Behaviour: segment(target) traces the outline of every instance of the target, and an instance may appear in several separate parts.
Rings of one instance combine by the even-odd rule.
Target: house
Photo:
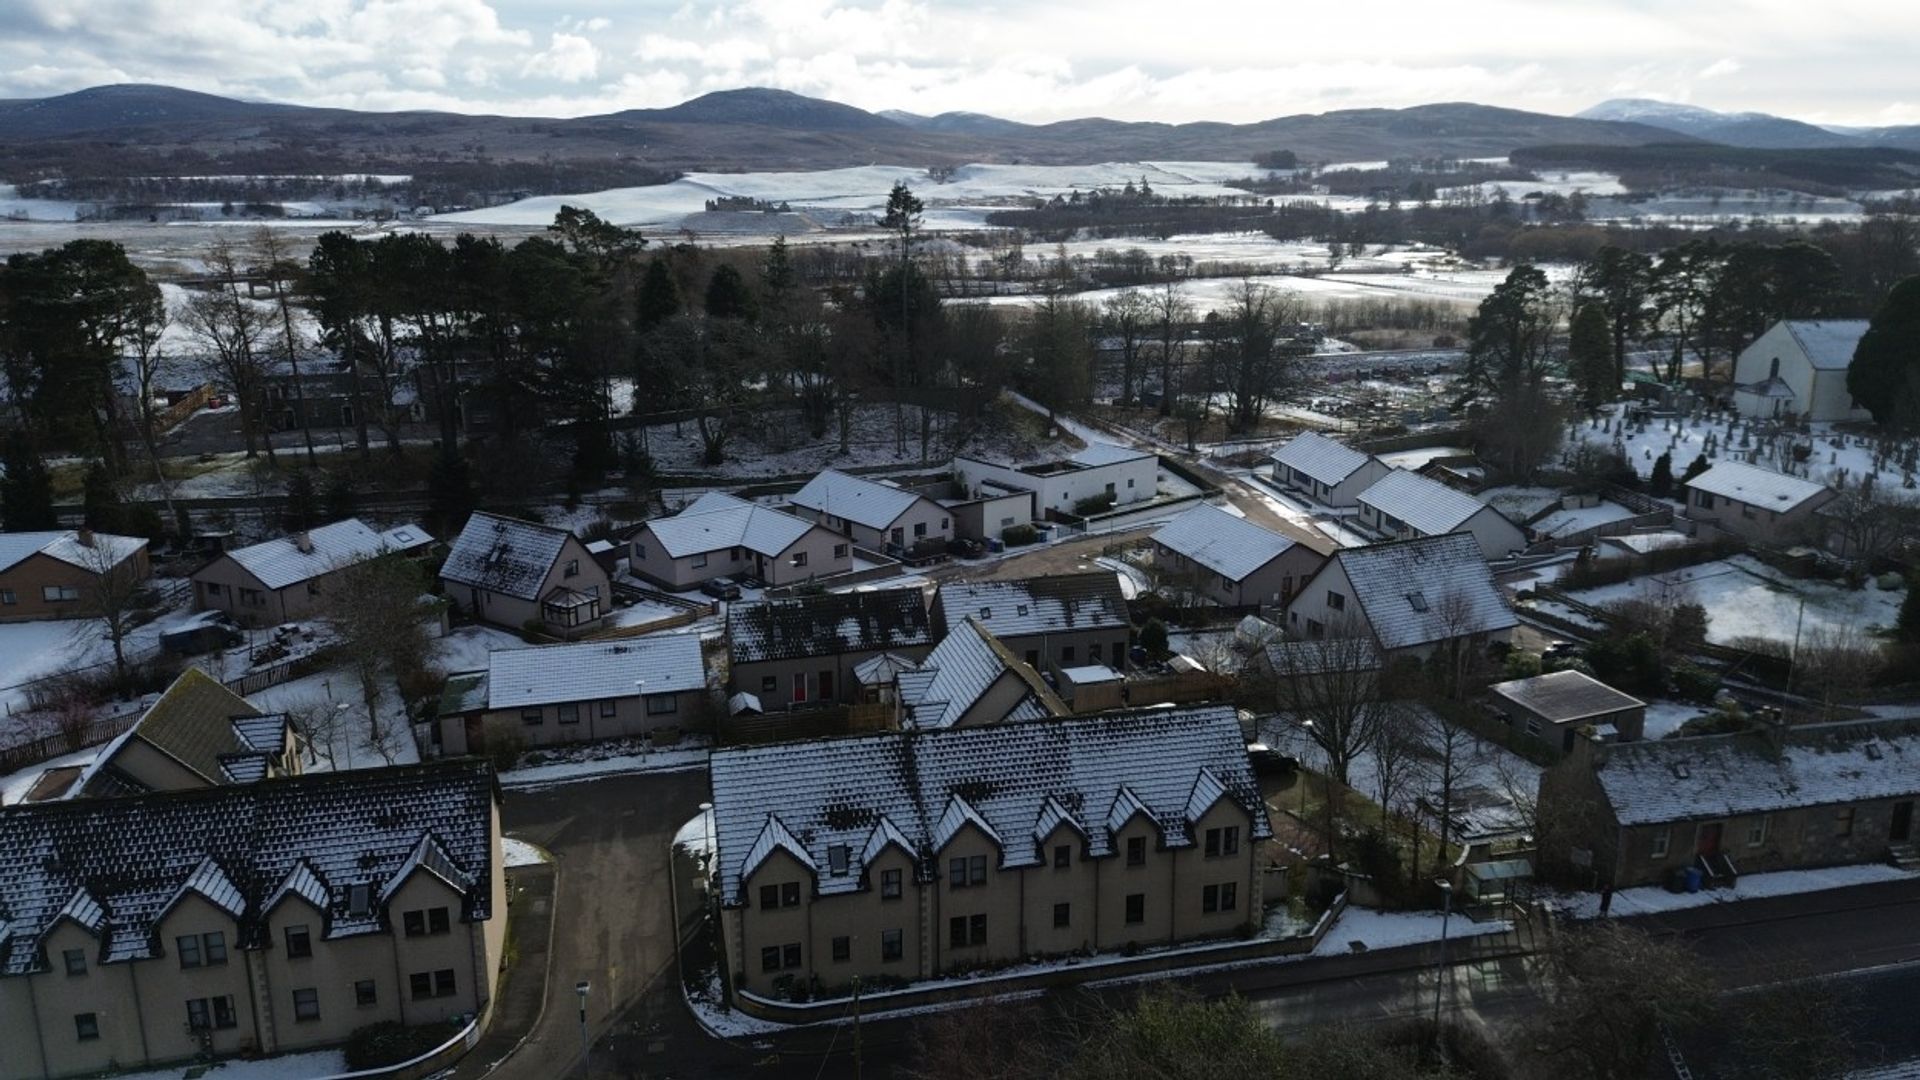
[[[1377,458],[1315,432],[1308,432],[1297,436],[1272,454],[1274,481],[1325,506],[1346,508],[1354,506],[1360,493],[1392,470]]]
[[[144,583],[151,574],[145,539],[96,533],[84,528],[75,530],[15,533],[0,533],[0,621],[86,617],[91,609],[86,597],[100,585],[105,575],[125,576]]]
[[[1679,870],[1696,867],[1712,883],[1741,874],[1900,860],[1914,866],[1915,805],[1920,799],[1920,724],[1912,720],[1849,721],[1791,726],[1766,717],[1755,731],[1618,743],[1588,737],[1576,740],[1574,752],[1541,775],[1542,856],[1614,888],[1665,883]]]
[[[900,728],[935,729],[1043,719],[1067,714],[1069,709],[1034,668],[1025,663],[974,619],[969,617],[943,638],[920,665],[895,677],[895,697]]]
[[[1820,483],[1740,462],[1722,460],[1687,482],[1686,517],[1761,546],[1783,547],[1815,539],[1823,530],[1813,515],[1837,493]]]
[[[1473,535],[1486,559],[1502,559],[1526,547],[1525,532],[1494,508],[1472,496],[1417,473],[1395,469],[1358,494],[1359,522],[1390,538],[1435,537],[1459,531]]]
[[[662,634],[635,638],[492,651],[483,681],[464,678],[460,692],[477,707],[464,710],[441,710],[439,751],[447,756],[478,752],[484,747],[487,731],[505,726],[527,746],[546,746],[610,738],[644,736],[660,730],[703,726],[707,676],[698,636],[688,634]]]
[[[339,1045],[355,1030],[373,1023],[430,1024],[488,1012],[504,952],[507,910],[495,782],[485,762],[468,761],[289,777],[127,797],[24,804],[0,809],[0,1024],[0,1077],[15,1080],[185,1065],[201,1057],[275,1053]]]
[[[952,516],[955,536],[983,543],[995,540],[1004,540],[1007,529],[1032,524],[1036,519],[1035,494],[1029,490],[1009,490],[983,484],[977,493],[968,494],[963,491],[961,498],[948,498],[946,492],[952,485],[940,485],[941,490],[922,491],[935,497]]]
[[[1132,625],[1117,575],[1110,570],[1006,581],[962,581],[942,583],[933,602],[933,623],[942,637],[955,631],[970,618],[1035,670],[1045,672],[1049,666],[1072,667],[1087,663],[1124,664]]]
[[[1337,550],[1300,591],[1287,611],[1288,632],[1311,639],[1334,635],[1353,635],[1371,639],[1386,662],[1405,656],[1423,658],[1442,646],[1482,646],[1507,640],[1518,621],[1494,579],[1477,543],[1469,533],[1441,535]]]
[[[715,750],[711,765],[717,856],[712,870],[734,993],[773,996],[787,986],[817,986],[820,994],[843,994],[856,976],[867,983],[929,979],[1034,957],[1228,937],[1257,922],[1263,910],[1257,844],[1272,835],[1232,707],[1211,705],[980,727],[965,727]]]
[[[1158,458],[1153,453],[1105,443],[1095,443],[1061,460],[1021,466],[956,455],[953,463],[955,476],[970,498],[1020,491],[1033,492],[1035,517],[1044,518],[1064,513],[1086,514],[1095,502],[1119,508],[1157,496]]]
[[[730,660],[730,691],[754,694],[762,708],[853,702],[860,696],[856,668],[879,655],[892,655],[912,662],[924,658],[933,645],[933,635],[922,591],[918,588],[899,588],[732,603],[727,612],[727,638]]]
[[[707,492],[673,516],[646,522],[630,541],[630,572],[671,591],[686,591],[716,577],[750,577],[771,586],[797,584],[852,569],[851,540],[817,523],[720,492]]]
[[[568,637],[597,625],[605,617],[610,599],[610,580],[579,540],[568,530],[477,511],[470,517],[438,573],[448,599],[475,619],[518,630],[531,623],[550,633]]]
[[[1546,745],[1559,754],[1570,752],[1582,728],[1590,728],[1610,739],[1635,740],[1643,736],[1646,704],[1578,670],[1565,670],[1498,683],[1488,688],[1491,706],[1513,730]]]
[[[788,499],[798,517],[819,523],[853,540],[855,544],[870,550],[911,557],[943,553],[954,536],[952,513],[928,497],[894,485],[881,483],[830,469],[821,472]]]
[[[1324,556],[1303,544],[1204,502],[1180,514],[1151,536],[1156,565],[1165,585],[1170,580],[1222,607],[1255,607],[1263,605],[1284,605],[1324,560]]]
[[[271,626],[314,616],[323,608],[328,580],[347,567],[387,554],[416,554],[430,546],[434,539],[421,527],[411,524],[378,532],[354,517],[331,524],[223,553],[191,575],[196,610],[222,610],[248,626]]]
[[[1847,388],[1847,372],[1859,342],[1869,326],[1867,319],[1845,320],[1786,320],[1777,323],[1741,352],[1735,363],[1733,405],[1741,415],[1759,418],[1793,418],[1806,421],[1825,422],[1866,419],[1871,414],[1854,399]]]

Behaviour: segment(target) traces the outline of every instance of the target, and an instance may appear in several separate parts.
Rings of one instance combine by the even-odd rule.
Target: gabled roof
[[[517,709],[541,705],[689,691],[704,688],[707,679],[698,636],[690,634],[658,634],[626,639],[491,651],[486,686],[488,710]]]
[[[1519,705],[1552,722],[1569,723],[1590,717],[1642,707],[1645,703],[1579,671],[1565,670],[1499,683],[1488,688],[1490,693]]]
[[[389,874],[379,890],[381,903],[389,902],[415,871],[426,872],[438,878],[456,893],[465,894],[473,885],[473,876],[458,866],[448,855],[431,832],[422,835],[406,859]]]
[[[1832,492],[1824,484],[1736,461],[1721,461],[1686,483],[1687,487],[1717,495],[1756,507],[1785,513],[1812,499]]]
[[[931,646],[933,638],[922,590],[909,587],[862,592],[832,593],[730,604],[727,616],[727,637],[734,664],[833,655],[874,650]]]
[[[0,573],[38,553],[81,569],[96,572],[102,568],[103,560],[108,567],[116,566],[148,545],[145,539],[93,532],[91,544],[82,543],[78,530],[0,533]]]
[[[1788,728],[1777,751],[1767,734],[1751,732],[1610,744],[1597,777],[1619,824],[1628,826],[1774,812],[1798,808],[1920,796],[1920,722],[1904,720],[1807,725]]]
[[[778,557],[810,530],[819,527],[812,522],[719,492],[707,492],[676,515],[649,521],[645,527],[670,557],[678,558],[741,546],[766,557]]]
[[[148,956],[161,914],[185,889],[201,893],[229,911],[239,908],[239,943],[257,940],[264,903],[290,890],[319,900],[335,936],[379,931],[385,914],[378,909],[356,914],[348,910],[349,887],[360,883],[376,889],[411,859],[423,836],[432,835],[452,862],[475,882],[462,905],[469,918],[490,917],[495,786],[488,765],[472,760],[270,779],[257,784],[223,786],[120,798],[25,804],[0,809],[0,893],[12,934],[0,947],[0,975],[18,975],[34,969],[37,938],[83,893],[103,940],[103,963]]]
[[[572,534],[563,529],[477,511],[472,515],[451,548],[439,575],[441,579],[528,601],[538,602],[540,589]]]
[[[1496,583],[1474,536],[1466,533],[1451,533],[1339,550],[1331,560],[1341,565],[1381,649],[1393,650],[1424,645],[1474,633],[1484,633],[1513,628],[1519,622]]]
[[[998,846],[1004,847],[1000,835],[963,796],[957,793],[949,797],[945,810],[934,828],[931,838],[931,850],[936,853],[945,848],[950,841],[969,824],[976,827]]]
[[[1043,680],[982,628],[977,620],[968,619],[931,651],[920,666],[897,677],[899,697],[906,725],[919,729],[951,727],[967,716],[995,684],[1010,676],[1026,684],[1026,689],[1006,716],[972,717],[973,722],[998,722],[1015,718],[1065,714],[1068,710]],[[1021,709],[1030,702],[1038,709]]]
[[[876,829],[884,819],[899,831],[901,844],[927,859],[956,795],[999,838],[1023,838],[1002,851],[1006,866],[1036,865],[1040,856],[1030,838],[1049,800],[1088,825],[1090,855],[1111,853],[1111,831],[1098,825],[1123,787],[1158,827],[1186,842],[1185,815],[1200,771],[1209,768],[1233,800],[1250,814],[1254,838],[1271,835],[1259,791],[1250,771],[1237,715],[1228,704],[1144,710],[1029,723],[877,735],[715,750],[711,762],[718,873],[725,902],[741,902],[743,881],[764,857],[775,827],[807,854],[801,862],[824,867],[831,846],[847,845],[850,855],[872,852]],[[848,874],[817,877],[822,894],[860,889],[863,865],[850,865]]]
[[[1056,799],[1050,796],[1044,802],[1033,827],[1032,836],[1036,843],[1043,843],[1059,829],[1064,826],[1079,834],[1084,839],[1088,837],[1088,830],[1078,817],[1066,808]]]
[[[829,514],[872,529],[885,530],[918,502],[929,501],[915,492],[829,469],[818,474],[788,499],[791,504],[823,514]]]
[[[1331,486],[1339,484],[1364,467],[1370,459],[1369,455],[1315,432],[1307,432],[1295,437],[1273,453],[1272,459],[1280,465],[1297,470],[1315,481]]]
[[[260,911],[263,916],[271,912],[284,898],[297,897],[304,899],[317,910],[324,913],[329,905],[328,889],[313,872],[305,859],[298,861],[262,903]]]
[[[740,873],[742,878],[749,876],[775,851],[785,851],[807,868],[817,873],[818,865],[804,844],[794,837],[781,822],[778,816],[770,814],[766,817],[763,827],[745,856]]]
[[[1864,319],[1846,320],[1786,320],[1784,325],[1817,370],[1843,370],[1848,368],[1860,341],[1869,327],[1869,321]]]
[[[1227,797],[1227,789],[1210,768],[1202,768],[1196,778],[1187,803],[1185,818],[1188,822],[1197,822],[1220,800]]]
[[[263,752],[277,754],[282,750],[288,719],[283,715],[265,716],[249,702],[198,668],[187,668],[133,725],[125,738],[116,740],[98,757],[79,793],[96,797],[116,793],[102,788],[103,777],[118,771],[115,763],[128,743],[137,740],[158,750],[211,785],[230,782],[223,768],[223,755]]]
[[[431,543],[432,538],[417,526],[404,526],[384,533],[375,531],[355,517],[300,533],[229,551],[225,554],[270,590],[282,589],[384,554],[412,549]]]
[[[943,633],[953,633],[965,620],[974,619],[995,636],[1003,639],[1028,635],[1091,629],[1129,629],[1130,619],[1116,573],[1111,570],[1007,581],[946,582],[939,587],[936,605]]]
[[[1295,541],[1212,505],[1201,503],[1182,513],[1152,535],[1153,541],[1230,580],[1240,581],[1296,546]]]
[[[1418,473],[1396,469],[1387,473],[1357,496],[1357,501],[1403,522],[1422,535],[1435,536],[1459,530],[1471,517],[1491,507],[1472,496]]]

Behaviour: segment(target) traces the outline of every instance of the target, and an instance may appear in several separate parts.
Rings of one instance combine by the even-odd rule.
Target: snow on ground
[[[742,423],[726,446],[724,465],[708,466],[696,423],[652,425],[644,429],[644,445],[660,469],[667,472],[718,473],[742,479],[778,476],[809,476],[823,469],[897,465],[904,468],[944,469],[956,450],[984,455],[993,460],[1024,461],[1070,453],[1065,446],[1035,442],[1001,424],[988,424],[962,447],[952,447],[946,441],[952,415],[936,412],[929,460],[922,460],[918,409],[905,409],[906,437],[903,450],[896,437],[896,412],[893,406],[875,404],[856,407],[849,429],[854,433],[845,454],[841,453],[836,423],[822,437],[814,438],[795,410],[764,412]]]
[[[1687,721],[1704,714],[1707,710],[1698,705],[1676,702],[1657,701],[1647,702],[1643,738],[1651,740],[1661,738],[1680,729]]]
[[[1721,645],[1747,636],[1790,645],[1797,636],[1803,642],[1822,635],[1831,640],[1849,631],[1860,635],[1895,624],[1904,589],[1882,589],[1871,579],[1858,591],[1822,581],[1792,579],[1751,557],[1744,555],[1569,594],[1575,599],[1598,606],[1630,599],[1650,599],[1661,604],[1696,603],[1704,606],[1710,617],[1707,639]]]
[[[1457,913],[1450,918],[1440,911],[1392,912],[1349,906],[1311,954],[1317,957],[1353,953],[1355,942],[1363,945],[1366,951],[1425,944],[1440,941],[1444,922],[1448,940],[1506,932],[1512,925],[1504,921],[1474,922]]]
[[[1578,532],[1634,517],[1636,513],[1629,508],[1609,501],[1602,500],[1594,506],[1586,507],[1564,508],[1554,511],[1532,524],[1531,528],[1543,536],[1561,536]]]
[[[655,749],[638,740],[620,740],[536,751],[543,763],[524,765],[502,772],[498,777],[502,787],[517,790],[537,790],[610,776],[699,770],[707,766],[709,746],[705,737],[684,738],[677,746]]]
[[[1660,913],[1768,897],[1803,894],[1874,883],[1912,880],[1916,875],[1882,863],[1743,875],[1733,887],[1689,893],[1673,893],[1660,886],[1636,887],[1615,892],[1608,912],[1615,917]],[[1575,918],[1593,918],[1599,915],[1600,896],[1596,893],[1560,894],[1547,900],[1548,904]]]
[[[551,861],[550,855],[542,849],[530,843],[511,837],[502,837],[502,850],[504,866],[510,868],[544,864]]]
[[[435,640],[437,663],[442,671],[451,672],[483,670],[489,666],[488,656],[492,651],[531,647],[516,634],[495,627],[475,624],[453,628],[446,636]]]
[[[332,669],[285,682],[247,696],[251,703],[266,712],[292,712],[306,716],[312,743],[303,767],[310,772],[382,767],[391,764],[414,764],[420,760],[405,711],[391,680],[382,680],[377,705],[380,732],[369,720],[356,678],[342,670]]]
[[[610,615],[608,626],[630,627],[647,625],[684,614],[687,609],[654,601],[643,600],[624,607],[616,607]]]
[[[344,1050],[327,1050],[279,1056],[252,1061],[232,1059],[212,1064],[201,1075],[207,1080],[315,1080],[342,1075],[348,1072]],[[177,1080],[187,1074],[184,1065],[135,1073],[114,1073],[114,1080]]]
[[[708,808],[687,821],[676,833],[671,846],[678,848],[684,847],[688,852],[696,856],[710,856],[716,851],[717,830],[712,809]]]
[[[83,658],[91,655],[99,632],[94,622],[81,620],[46,620],[0,624],[0,699],[9,711],[25,706],[26,696],[22,684],[91,663]]]
[[[1605,406],[1593,420],[1576,423],[1569,432],[1568,446],[1581,442],[1620,447],[1641,478],[1650,476],[1655,460],[1664,452],[1670,453],[1672,469],[1676,479],[1703,450],[1707,435],[1716,437],[1716,460],[1756,453],[1752,464],[1834,485],[1842,472],[1857,483],[1860,476],[1873,472],[1875,451],[1872,441],[1862,435],[1839,432],[1832,423],[1810,424],[1808,435],[1792,435],[1764,441],[1760,436],[1769,426],[1764,422],[1745,423],[1724,413],[1696,419],[1684,416],[1652,418],[1642,427],[1620,422],[1624,405]],[[1812,447],[1806,463],[1792,462],[1789,449],[1796,443]],[[1895,469],[1881,476],[1884,482],[1898,481],[1900,475]],[[1749,447],[1740,447],[1743,431],[1748,437]]]
[[[1474,457],[1472,449],[1446,446],[1437,446],[1385,453],[1376,456],[1384,463],[1391,467],[1409,470],[1418,470],[1437,458],[1458,457]]]

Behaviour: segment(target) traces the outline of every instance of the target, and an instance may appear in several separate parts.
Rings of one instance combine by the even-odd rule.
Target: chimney
[[[95,534],[90,528],[83,526],[77,529],[75,533],[75,541],[80,547],[91,548],[95,546]]]
[[[1781,709],[1777,707],[1768,707],[1758,710],[1757,718],[1767,740],[1771,752],[1776,759],[1784,752],[1789,726]]]
[[[315,550],[309,533],[303,530],[295,534],[293,538],[294,545],[300,553],[311,555]]]

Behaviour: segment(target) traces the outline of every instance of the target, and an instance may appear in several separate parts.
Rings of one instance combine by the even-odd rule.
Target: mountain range
[[[1920,150],[1920,125],[1871,128],[1830,128],[1760,112],[1727,113],[1680,103],[1630,98],[1607,100],[1576,115],[1583,119],[1641,124],[1708,141],[1746,147],[1770,149],[1801,149],[1831,147],[1885,147]]]

